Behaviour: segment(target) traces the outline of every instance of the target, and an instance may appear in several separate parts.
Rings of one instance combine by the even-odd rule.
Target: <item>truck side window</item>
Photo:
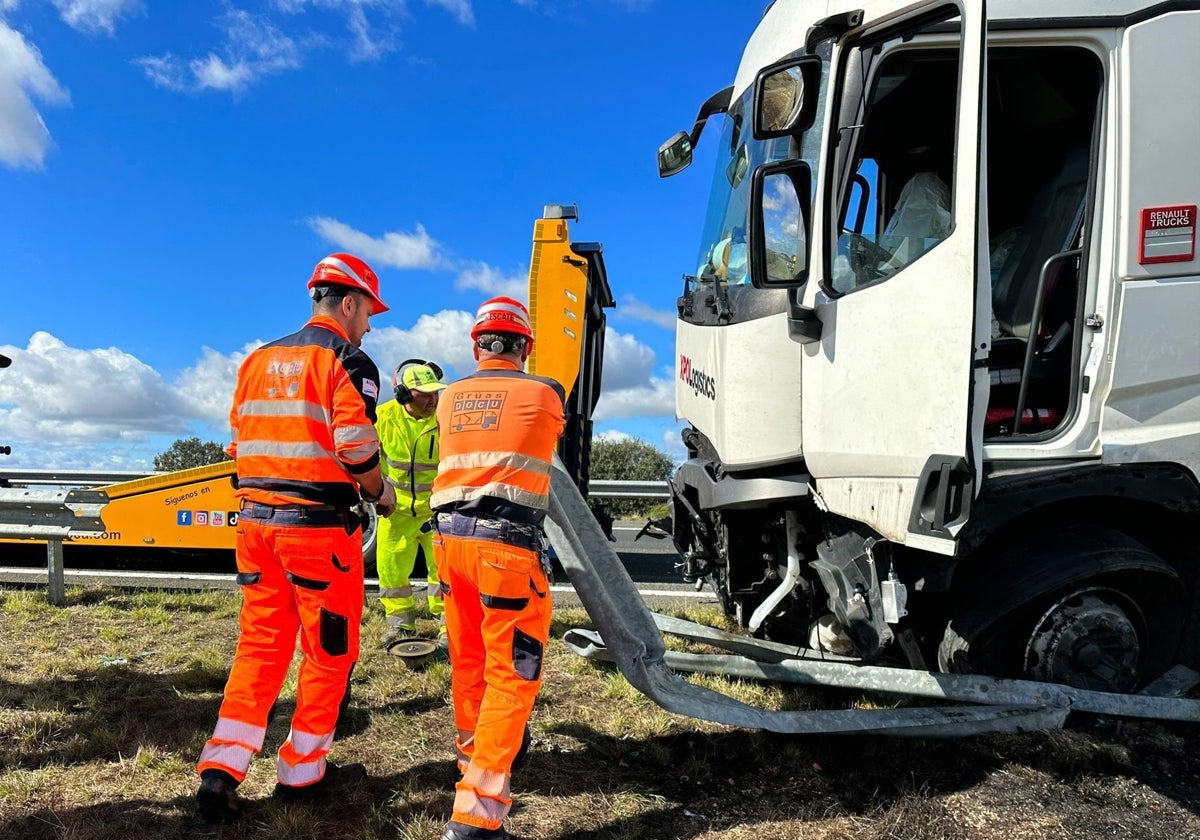
[[[863,47],[848,59],[841,109],[840,145],[847,147],[836,171],[844,173],[836,222],[837,237],[831,265],[832,293],[843,294],[880,282],[902,270],[947,237],[954,225],[952,186],[959,56],[957,49],[911,49],[899,38]]]

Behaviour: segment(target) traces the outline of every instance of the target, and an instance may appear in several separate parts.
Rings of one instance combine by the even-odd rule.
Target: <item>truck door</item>
[[[816,226],[820,243],[803,297],[821,322],[820,340],[804,346],[802,424],[804,455],[821,499],[830,511],[867,524],[889,540],[949,554],[978,489],[977,474],[988,388],[986,357],[990,334],[987,262],[984,144],[985,108],[985,12],[982,0],[926,4],[915,9],[908,0],[890,0],[866,5],[866,24],[848,35],[838,52],[829,150],[817,203],[825,215]]]

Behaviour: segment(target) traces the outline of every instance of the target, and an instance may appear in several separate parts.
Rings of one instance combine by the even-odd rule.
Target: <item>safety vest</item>
[[[349,342],[347,334],[333,318],[318,314],[298,332],[256,349],[241,364],[230,417],[231,442],[227,450],[237,463],[238,498],[268,504],[330,504],[341,507],[354,505],[360,496],[354,476],[369,471],[379,463],[379,443],[374,424],[379,384],[378,368],[366,354]]]
[[[426,519],[431,513],[429,502],[438,468],[439,448],[437,421],[435,416],[419,419],[412,416],[407,409],[394,399],[379,406],[377,426],[381,448],[381,464],[385,479],[394,486],[397,499],[396,512]]]
[[[556,381],[523,373],[511,362],[492,359],[481,362],[477,371],[451,385],[441,394],[437,414],[440,436],[441,457],[430,503],[433,509],[449,509],[540,524],[549,506],[550,467],[558,439],[564,428],[564,392]]]

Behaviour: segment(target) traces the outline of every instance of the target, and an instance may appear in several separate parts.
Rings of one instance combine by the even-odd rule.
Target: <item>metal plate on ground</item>
[[[436,643],[426,639],[413,638],[398,640],[388,645],[387,650],[389,654],[401,659],[410,664],[419,664],[434,654],[437,648]]]

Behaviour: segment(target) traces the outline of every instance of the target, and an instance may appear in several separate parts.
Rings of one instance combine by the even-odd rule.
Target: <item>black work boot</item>
[[[345,792],[363,781],[367,775],[364,764],[352,764],[341,766],[331,761],[326,761],[325,774],[320,780],[312,784],[301,786],[295,786],[277,783],[273,792],[273,797],[284,801],[301,802]]]
[[[518,751],[511,764],[510,771],[515,772],[525,765],[532,739],[530,729],[527,724],[523,731],[523,737]]]
[[[508,833],[503,826],[495,829],[486,829],[477,827],[451,820],[447,825],[440,840],[517,840],[514,836]]]
[[[210,768],[201,772],[201,783],[196,796],[197,807],[196,816],[205,823],[214,826],[235,822],[241,815],[243,804],[237,793],[238,782],[231,774],[218,769]]]

